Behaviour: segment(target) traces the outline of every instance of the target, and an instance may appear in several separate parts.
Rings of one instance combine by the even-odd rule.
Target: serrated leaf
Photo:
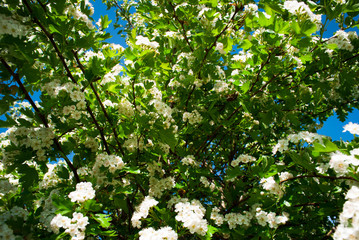
[[[322,144],[318,142],[314,142],[313,145],[314,146],[313,151],[314,152],[322,153],[323,152],[334,152],[338,150],[340,150],[339,149],[336,144],[330,141],[329,139],[325,138],[324,139]]]
[[[95,214],[94,217],[95,220],[100,223],[100,226],[104,228],[108,228],[111,224],[111,222],[112,218],[109,215],[105,214]]]
[[[177,143],[177,139],[176,139],[175,135],[172,130],[168,129],[164,130],[159,131],[159,136],[162,142],[167,144],[172,148],[170,149],[174,149]]]
[[[246,39],[240,44],[240,48],[243,48],[245,50],[249,49],[252,45],[252,43],[247,39]]]
[[[91,199],[89,200],[88,200],[83,204],[83,208],[87,210],[88,211],[96,212],[101,211],[102,207],[102,204],[101,204],[97,202],[95,201],[97,200]]]
[[[52,197],[52,202],[53,204],[56,208],[56,213],[58,213],[64,215],[68,214],[73,212],[73,209],[74,203],[73,203],[69,200],[64,198],[63,196],[55,194],[53,194]]]
[[[21,175],[20,179],[19,180],[21,183],[23,187],[23,188],[28,189],[32,187],[37,183],[39,179],[37,170],[25,164],[23,164],[18,167],[18,171]]]
[[[209,225],[208,224],[208,228],[206,236],[206,240],[208,240],[212,239],[213,234],[217,232],[218,230],[219,229],[213,226]]]
[[[130,212],[129,211],[127,202],[125,198],[127,197],[123,194],[117,194],[119,195],[115,195],[113,199],[114,199],[114,203],[115,207],[116,207],[123,210],[126,213]]]
[[[292,160],[297,164],[308,170],[314,170],[315,168],[315,166],[311,164],[308,158],[302,154],[303,155],[298,155],[297,153],[291,152],[289,154]]]

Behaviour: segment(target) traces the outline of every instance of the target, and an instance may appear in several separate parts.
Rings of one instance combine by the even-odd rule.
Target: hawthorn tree
[[[72,0],[5,0],[0,4],[1,96],[0,111],[3,116],[0,127],[8,129],[0,137],[0,239],[333,239],[359,239],[359,158],[359,139],[356,135],[351,142],[334,141],[315,132],[334,111],[343,121],[349,112],[358,107],[359,89],[359,41],[354,28],[358,26],[359,4],[354,0],[287,1],[209,0],[153,0],[129,1],[103,0],[110,11],[116,11],[117,21],[114,25],[126,39],[127,47],[106,42],[111,36],[106,31],[111,21],[104,15],[99,20],[91,18],[94,11],[90,1]],[[338,22],[339,30],[329,38],[324,38],[329,22]],[[359,135],[359,124],[349,123],[344,130]]]

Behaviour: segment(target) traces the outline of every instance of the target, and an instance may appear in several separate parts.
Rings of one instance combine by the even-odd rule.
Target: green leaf
[[[309,20],[306,20],[301,26],[301,30],[303,34],[309,36],[313,33],[317,31],[317,27],[316,24]]]
[[[34,186],[36,186],[39,179],[37,170],[36,169],[25,164],[23,164],[18,167],[18,172],[21,174],[20,181],[22,184],[23,188],[28,189]]]
[[[245,39],[239,46],[239,47],[244,49],[245,50],[249,49],[252,45],[252,43],[247,39]]]
[[[114,201],[114,206],[117,208],[121,209],[126,213],[130,212],[129,211],[128,205],[126,200],[126,196],[123,194],[119,194],[115,195],[113,199]]]
[[[289,152],[289,154],[292,160],[297,164],[301,166],[306,169],[311,171],[315,169],[315,166],[312,164],[311,163],[309,157],[306,152],[299,155],[298,154],[293,152]]]
[[[16,121],[15,121],[8,115],[4,115],[6,116],[6,120],[0,120],[0,128],[8,128],[13,126],[16,125]],[[0,105],[1,107],[1,103]]]
[[[217,232],[218,232],[218,228],[214,227],[215,226],[208,225],[208,228],[206,236],[206,240],[208,240],[212,239],[213,234]]]
[[[160,67],[165,70],[171,70],[172,69],[169,64],[170,63],[161,63]],[[150,83],[153,85],[153,82]],[[147,86],[146,88],[148,89]]]
[[[100,226],[104,228],[108,228],[111,224],[111,222],[112,218],[109,215],[105,214],[95,214],[94,217],[95,220],[100,223]]]
[[[57,175],[61,178],[65,179],[69,179],[69,172],[67,168],[63,165],[62,164],[57,166],[58,170],[57,171]]]
[[[139,168],[135,167],[129,167],[127,166],[122,169],[122,170],[127,172],[129,173],[136,174],[140,174],[141,172]]]
[[[63,240],[68,234],[69,233],[63,232],[55,238],[57,239],[55,240]]]
[[[163,129],[158,132],[159,134],[159,136],[162,142],[167,144],[172,148],[170,149],[174,149],[177,143],[177,139],[176,139],[175,135],[171,129]]]
[[[87,200],[83,205],[83,208],[88,211],[95,212],[101,211],[102,207],[102,204],[97,202],[97,201],[93,199],[89,199],[91,200]]]
[[[51,33],[56,33],[54,32],[61,34],[62,34],[56,27],[55,25],[51,24],[49,25],[49,29]]]
[[[242,86],[240,87],[243,92],[244,93],[245,93],[249,90],[251,83],[251,81],[247,80],[248,81],[244,82]]]
[[[330,152],[334,152],[338,150],[340,150],[339,149],[336,144],[330,141],[329,139],[325,138],[323,139],[323,143],[315,142],[314,141],[313,146],[314,146],[312,152],[319,153],[323,153],[323,152],[327,153]]]
[[[259,19],[259,24],[262,26],[266,27],[272,25],[274,21],[274,16],[271,16],[269,19],[264,15],[265,14],[259,11],[258,13]]]
[[[108,15],[104,15],[106,16],[101,16],[101,27],[104,29],[106,29],[112,21],[110,19],[109,21]]]
[[[52,202],[53,204],[56,208],[56,213],[63,215],[71,214],[73,211],[73,209],[74,203],[73,203],[69,200],[64,198],[64,196],[56,194],[53,194],[52,197]]]

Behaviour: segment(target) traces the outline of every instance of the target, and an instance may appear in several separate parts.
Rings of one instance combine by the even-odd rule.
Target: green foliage
[[[348,113],[358,108],[358,58],[359,40],[353,31],[358,25],[358,4],[351,0],[344,3],[329,0],[292,2],[265,0],[257,2],[217,0],[121,1],[102,1],[110,11],[116,11],[116,19],[109,19],[108,15],[101,16],[97,26],[92,16],[92,6],[85,1],[75,0],[43,1],[6,1],[0,7],[0,62],[0,115],[0,127],[10,129],[0,136],[0,239],[4,231],[13,239],[71,239],[77,234],[90,239],[144,239],[160,234],[158,238],[181,239],[333,239],[335,230],[348,225],[339,221],[347,193],[359,180],[357,150],[359,146],[358,135],[351,142],[335,141],[315,133],[323,122],[335,112],[343,122]],[[111,43],[110,24],[126,37],[126,47]],[[335,21],[342,30],[329,39],[323,38],[330,21]],[[356,125],[346,127],[356,133]],[[41,95],[36,103],[34,93]]]

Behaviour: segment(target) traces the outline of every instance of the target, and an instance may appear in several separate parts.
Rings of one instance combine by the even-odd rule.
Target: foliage
[[[359,137],[350,142],[334,141],[314,133],[335,110],[342,121],[350,111],[358,107],[359,40],[353,29],[358,26],[359,5],[354,1],[325,0],[304,2],[263,0],[255,3],[247,0],[159,0],[123,1],[103,0],[111,11],[116,11],[117,21],[112,23],[105,15],[94,25],[92,5],[88,1],[72,0],[7,0],[0,4],[0,77],[0,111],[7,119],[0,121],[0,127],[9,129],[1,135],[0,202],[0,239],[85,239],[169,239],[332,239],[349,239],[349,234],[357,235],[359,223],[354,211],[350,216],[342,209],[357,200]],[[112,24],[126,37],[127,47],[106,42],[112,37],[105,29]],[[339,24],[340,30],[328,39],[323,37],[331,20]],[[358,135],[358,125],[352,123],[346,130]],[[32,95],[40,93],[40,102],[35,102]]]

